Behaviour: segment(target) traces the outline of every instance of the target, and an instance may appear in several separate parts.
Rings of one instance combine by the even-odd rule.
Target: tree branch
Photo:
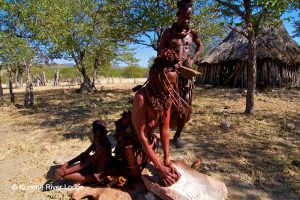
[[[134,43],[142,45],[153,48],[153,49],[157,51],[157,49],[153,44],[149,44],[141,42],[141,41],[136,40],[132,42],[134,42]]]
[[[259,15],[258,14],[258,18],[255,22],[254,20],[253,26],[255,35],[257,36],[257,35],[259,31],[260,25],[262,20],[265,16],[268,10],[266,9],[268,8],[263,8],[263,9]]]
[[[242,30],[238,30],[238,29],[233,27],[229,25],[228,26],[229,28],[234,31],[242,35],[248,39],[248,34]]]
[[[243,19],[245,19],[245,15],[238,7],[238,6],[219,0],[216,0],[218,3],[230,9],[235,12],[236,12],[237,16],[238,15]]]

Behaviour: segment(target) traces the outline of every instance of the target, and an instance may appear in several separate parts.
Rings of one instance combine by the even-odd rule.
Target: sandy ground
[[[197,159],[201,159],[202,164],[197,170],[224,182],[229,190],[229,199],[300,199],[300,168],[294,163],[300,159],[300,90],[276,90],[256,94],[256,111],[254,116],[243,115],[245,98],[242,90],[208,89],[196,88],[193,106],[193,117],[184,130],[182,136],[187,146],[183,149],[176,149],[171,145],[171,159],[180,159],[190,164]],[[129,89],[135,85],[129,84],[119,84],[109,85],[97,85],[99,91],[89,95],[83,96],[74,92],[77,86],[68,86],[57,88],[35,88],[35,106],[31,108],[15,107],[8,104],[8,95],[5,96],[6,102],[0,109],[0,194],[0,199],[69,199],[68,192],[69,183],[64,184],[65,188],[54,189],[55,184],[49,184],[55,168],[54,161],[63,162],[70,159],[84,150],[89,146],[90,128],[91,122],[98,118],[106,120],[109,129],[114,130],[114,121],[118,119],[123,111],[130,109],[128,101],[134,94]],[[24,94],[22,90],[16,93],[16,103],[22,106]],[[225,121],[231,126],[226,129],[220,128],[220,124]],[[291,131],[286,125],[292,123],[297,127]],[[50,191],[41,191],[42,186]]]

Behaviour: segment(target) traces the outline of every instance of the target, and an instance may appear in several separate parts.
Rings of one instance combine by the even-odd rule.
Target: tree
[[[6,67],[8,73],[9,83],[10,99],[12,104],[14,104],[14,96],[12,84],[12,73],[17,71],[20,66],[20,64],[24,66],[26,62],[28,62],[29,59],[33,57],[33,52],[31,48],[30,48],[25,40],[25,39],[1,32],[0,31],[0,35],[2,43],[2,47],[0,50],[0,61],[4,67]],[[31,106],[33,103],[33,94],[31,94],[32,99],[31,102]],[[27,80],[30,80],[30,76],[31,75],[27,76]],[[28,81],[27,87],[29,87],[30,83]],[[25,91],[29,92],[31,91],[27,90]],[[26,106],[30,104],[25,104]],[[25,93],[25,97],[26,99],[26,95]]]
[[[177,9],[175,0],[167,1],[169,0],[150,0],[146,1],[134,0],[128,2],[128,7],[124,6],[124,11],[120,12],[124,14],[124,23],[130,30],[127,31],[134,35],[133,43],[149,47],[157,51],[157,47],[161,36],[164,30],[172,25],[176,20],[176,15]],[[213,12],[216,8],[216,5],[207,0],[203,1],[195,1],[194,14],[191,26],[196,29],[203,43],[210,48],[219,42],[226,32],[220,18],[219,13]]]
[[[98,72],[101,71],[106,70],[102,68],[112,67],[112,62],[116,65],[120,62],[127,63],[128,65],[132,65],[136,64],[137,60],[134,56],[132,52],[132,49],[128,48],[127,44],[126,42],[118,41],[98,41],[100,42],[99,43],[92,46],[94,47],[89,49],[89,53],[87,57],[88,65],[93,66],[93,85],[94,83],[95,85]]]
[[[122,75],[122,77],[129,78],[142,78],[146,76],[148,71],[148,69],[147,68],[143,68],[136,66],[128,66],[123,70]]]
[[[294,33],[294,37],[300,37],[300,11],[299,13],[300,9],[300,2],[298,1],[291,1],[290,10],[291,11],[296,11],[294,10],[298,11],[298,17],[297,21],[295,18],[294,21],[294,25],[295,29]]]
[[[154,63],[154,61],[156,57],[154,56],[153,56],[149,58],[147,66],[149,70],[150,69]]]
[[[294,32],[294,37],[300,37],[300,12],[298,12],[298,20],[295,19],[294,22],[295,31]],[[291,10],[295,10],[299,11],[300,9],[300,2],[294,1],[296,2],[293,2],[291,6]]]
[[[237,32],[241,34],[248,39],[248,59],[247,82],[247,86],[246,105],[245,114],[253,114],[254,110],[254,94],[256,86],[256,59],[257,55],[256,40],[261,28],[262,22],[267,20],[270,18],[274,19],[279,19],[279,18],[287,8],[290,2],[283,0],[261,0],[257,1],[245,0],[239,0],[235,1],[231,0],[215,0],[219,5],[219,9],[226,19],[230,21],[230,24],[235,25],[241,25],[246,27],[246,31],[237,28],[230,25],[230,28]]]
[[[39,20],[36,19],[37,6],[35,1],[1,1],[0,14],[1,21],[0,34],[1,39],[4,44],[4,46],[0,52],[0,61],[9,65],[9,72],[16,71],[15,67],[22,65],[27,69],[26,77],[25,105],[25,106],[32,105],[34,101],[33,96],[34,98],[30,74],[30,68],[36,53],[38,52],[36,47],[37,47],[36,39],[39,32]],[[12,84],[10,84],[10,91],[12,91]],[[11,76],[10,79],[11,82]]]
[[[4,104],[3,103],[3,95],[2,80],[2,65],[0,62],[0,105]]]
[[[94,85],[88,74],[90,69],[94,66],[94,77],[96,73],[100,65],[114,61],[114,56],[120,52],[124,43],[125,34],[121,32],[122,28],[118,18],[112,15],[117,11],[111,9],[117,7],[109,1],[85,0],[72,0],[68,1],[58,0],[54,0],[50,2],[42,0],[37,0],[39,12],[37,12],[37,18],[41,23],[39,34],[43,36],[38,39],[47,45],[49,58],[64,58],[69,60],[72,59],[83,77],[83,81],[80,87],[80,91],[84,93],[89,92],[95,89]]]

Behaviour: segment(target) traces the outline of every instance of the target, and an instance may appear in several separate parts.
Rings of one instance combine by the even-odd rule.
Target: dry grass
[[[300,169],[293,165],[291,161],[300,160],[300,90],[279,90],[263,93],[258,93],[256,97],[256,111],[254,116],[247,116],[243,114],[245,100],[240,90],[206,89],[196,88],[193,106],[193,117],[184,130],[182,137],[187,143],[186,148],[178,150],[172,146],[171,155],[173,159],[181,159],[190,164],[197,159],[201,159],[202,164],[197,170],[215,177],[225,182],[229,190],[229,199],[300,199]],[[33,190],[25,191],[13,190],[9,187],[14,184],[33,185],[43,185],[53,171],[53,160],[64,161],[78,154],[89,145],[90,127],[92,121],[98,118],[106,120],[109,130],[114,128],[114,121],[118,119],[122,112],[131,108],[128,99],[134,94],[129,91],[132,85],[124,85],[116,87],[105,86],[104,90],[85,96],[75,93],[73,88],[68,89],[41,91],[36,92],[36,105],[29,109],[5,106],[0,113],[0,177],[2,184],[0,185],[1,197],[5,199],[10,198],[13,193],[16,199],[68,199],[66,190],[47,191]],[[225,120],[230,123],[230,129],[223,130],[218,126]],[[292,121],[296,126],[296,130],[288,131],[285,125]],[[18,105],[23,103],[23,94],[19,92],[16,96]]]

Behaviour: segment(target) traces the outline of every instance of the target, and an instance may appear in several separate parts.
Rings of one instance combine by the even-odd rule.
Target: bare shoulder
[[[194,36],[198,36],[198,32],[194,29],[191,29],[190,33]]]
[[[134,101],[133,103],[134,107],[136,106],[140,107],[144,104],[145,98],[144,100],[144,95],[142,90],[139,90],[139,91],[135,93]]]

